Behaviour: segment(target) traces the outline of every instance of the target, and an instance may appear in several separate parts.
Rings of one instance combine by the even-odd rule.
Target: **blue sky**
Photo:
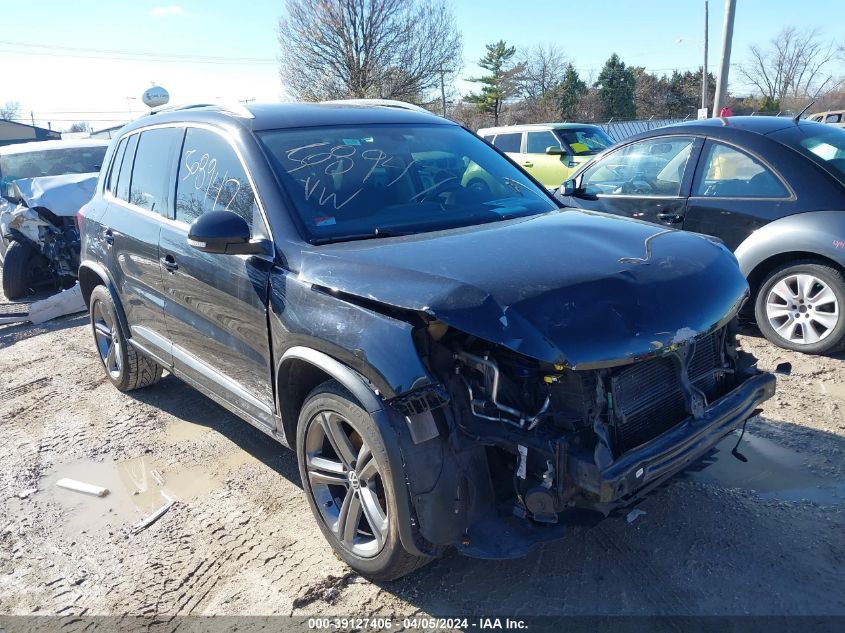
[[[152,81],[169,89],[172,103],[221,99],[277,100],[284,97],[275,60],[279,49],[275,29],[285,3],[281,0],[220,1],[216,0],[143,0],[121,1],[85,0],[28,0],[24,2],[4,2],[0,52],[3,80],[0,89],[0,102],[19,101],[28,119],[31,111],[39,125],[51,121],[55,129],[67,128],[73,120],[89,120],[96,129],[145,111],[139,97]],[[453,0],[453,9],[464,38],[464,79],[481,73],[475,62],[484,54],[484,45],[502,38],[520,48],[546,42],[560,47],[585,77],[596,74],[613,51],[626,62],[658,73],[697,68],[702,59],[704,0],[616,0],[569,2],[550,0]],[[830,0],[737,0],[733,62],[743,62],[751,43],[764,43],[786,25],[819,29],[824,37],[843,39],[842,21],[824,16],[841,15],[841,3]],[[723,0],[710,0],[710,68],[716,70],[722,34]],[[731,77],[731,88],[738,93],[748,92],[735,71]],[[472,85],[460,79],[455,86],[461,93],[472,89]]]

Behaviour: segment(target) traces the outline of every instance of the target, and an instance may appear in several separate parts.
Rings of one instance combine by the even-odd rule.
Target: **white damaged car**
[[[4,295],[9,299],[21,298],[42,287],[55,289],[72,285],[76,279],[79,260],[79,235],[76,215],[80,207],[92,197],[103,157],[109,142],[94,140],[29,142],[0,148],[0,262],[3,266],[2,279]]]

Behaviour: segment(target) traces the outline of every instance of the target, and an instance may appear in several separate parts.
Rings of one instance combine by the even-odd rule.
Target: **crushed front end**
[[[567,522],[591,515],[599,518],[631,503],[706,453],[729,432],[742,427],[758,406],[774,394],[775,376],[757,371],[754,358],[738,349],[733,321],[698,336],[610,366],[577,369],[537,361],[432,321],[419,341],[430,369],[441,381],[441,388],[427,391],[418,398],[399,398],[392,404],[402,410],[413,444],[405,449],[411,471],[410,484],[414,493],[415,463],[439,470],[439,478],[417,487],[415,503],[420,525],[429,540],[441,544],[446,537],[466,553],[483,557],[512,557],[521,555],[536,543],[561,536]],[[433,436],[441,439],[442,455],[426,455],[426,445]],[[425,529],[455,521],[455,529]]]

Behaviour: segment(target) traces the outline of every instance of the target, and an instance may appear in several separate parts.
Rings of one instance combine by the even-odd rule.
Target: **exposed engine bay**
[[[425,407],[442,431],[453,436],[448,439],[460,464],[461,453],[483,444],[487,472],[498,512],[546,525],[562,523],[562,513],[572,509],[587,509],[606,515],[616,508],[629,504],[641,490],[640,482],[615,479],[609,488],[602,475],[673,432],[690,434],[704,419],[710,407],[756,373],[753,357],[738,350],[733,321],[681,343],[658,349],[644,358],[631,358],[609,367],[579,370],[530,359],[511,350],[453,330],[437,320],[427,324],[423,356],[433,374],[442,380],[443,391],[435,396],[433,392],[417,403],[417,414],[408,416],[409,427],[423,420]],[[646,485],[649,476],[642,467],[631,476]],[[478,490],[467,495],[477,500],[485,496]],[[421,444],[432,433],[417,433]],[[478,469],[479,455],[468,460]],[[479,478],[477,471],[468,481]]]

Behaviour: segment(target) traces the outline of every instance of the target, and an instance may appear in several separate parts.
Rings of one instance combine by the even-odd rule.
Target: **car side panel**
[[[773,221],[754,232],[738,245],[735,251],[742,272],[747,276],[759,265],[770,257],[784,253],[793,252],[813,253],[830,259],[845,269],[845,209],[836,211],[819,211],[796,214]]]

